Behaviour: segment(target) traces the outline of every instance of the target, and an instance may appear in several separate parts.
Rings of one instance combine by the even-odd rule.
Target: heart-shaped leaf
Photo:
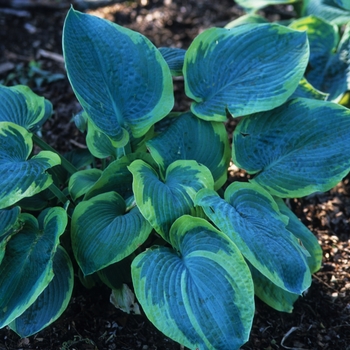
[[[287,218],[280,213],[277,205],[271,195],[259,186],[254,184],[234,182],[225,190],[225,199],[220,198],[214,191],[206,190],[199,191],[194,204],[202,206],[207,215],[237,246],[246,259],[258,270],[280,288],[296,294],[301,294],[311,284],[311,275],[305,257],[305,253],[295,237],[286,229]]]
[[[336,185],[350,170],[350,111],[342,106],[329,102],[301,98],[290,101],[274,110],[245,117],[240,122],[235,129],[233,137],[233,162],[238,166],[255,175],[252,181],[257,183],[264,187],[272,194],[282,198],[292,198],[305,196],[318,191],[327,191]]]
[[[176,219],[185,214],[192,214],[194,209],[193,201],[196,194],[201,188],[213,188],[213,179],[209,170],[204,166],[190,160],[182,160],[173,162],[167,169],[164,181],[161,180],[156,172],[151,166],[140,160],[136,160],[128,167],[133,175],[133,189],[136,202],[143,216],[149,221],[152,226],[164,239],[168,240],[170,227]]]
[[[29,131],[37,131],[42,125],[52,114],[52,106],[50,102],[43,97],[41,97],[32,92],[28,86],[19,85],[10,87],[2,86],[0,84],[0,121],[11,122],[21,126]]]
[[[129,255],[139,247],[148,237],[152,229],[148,222],[143,217],[137,207],[126,213],[126,206],[123,198],[115,192],[108,192],[79,203],[75,209],[72,217],[71,236],[73,252],[80,267],[85,275],[91,274],[111,264],[119,261]]]
[[[20,199],[31,196],[42,191],[51,185],[52,179],[46,170],[56,165],[60,164],[60,157],[54,153],[49,151],[43,151],[29,159],[28,159],[33,147],[32,138],[32,134],[28,132],[22,127],[10,122],[0,122],[0,184],[1,188],[0,199],[0,209],[5,208],[19,201]]]
[[[137,256],[132,264],[132,276],[136,295],[150,321],[167,336],[191,349],[237,349],[248,339],[254,313],[253,286],[249,270],[241,254],[235,245],[205,220],[185,215],[174,222],[169,235],[173,249],[165,247],[154,247]]]
[[[68,76],[74,91],[79,101],[95,125],[110,138],[123,146],[126,142],[126,127],[130,129],[134,137],[141,137],[158,121],[168,114],[172,108],[174,103],[171,74],[168,66],[161,54],[149,40],[140,34],[103,19],[70,9],[65,21],[63,35],[63,49]]]
[[[177,160],[195,160],[199,163],[205,165],[212,173],[215,183],[215,189],[219,188],[227,181],[227,170],[230,159],[230,149],[226,129],[222,123],[204,121],[195,117],[192,113],[188,112],[177,117],[167,130],[146,143],[152,155],[164,173],[168,166],[173,162]]]
[[[48,285],[31,306],[22,314],[9,324],[9,327],[18,334],[22,338],[35,334],[55,321],[66,309],[70,300],[73,288],[74,273],[72,263],[67,253],[62,246],[58,246],[53,259],[53,269],[54,277]]]
[[[24,223],[22,230],[14,235],[7,244],[4,258],[0,266],[0,329],[23,313],[37,298],[53,278],[53,272],[52,268],[53,258],[59,243],[59,237],[64,231],[67,224],[67,215],[63,208],[56,207],[48,209],[40,214],[38,220],[28,214],[21,215],[21,219]]]
[[[275,24],[247,24],[230,29],[220,28],[211,28],[200,34],[192,43],[186,53],[184,65],[185,90],[187,95],[194,100],[191,107],[192,112],[202,119],[214,121],[226,121],[226,114],[227,110],[235,117],[272,109],[282,104],[295,91],[308,63],[309,52],[306,34]]]

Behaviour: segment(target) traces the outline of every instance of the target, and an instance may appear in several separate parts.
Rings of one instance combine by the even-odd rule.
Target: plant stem
[[[49,189],[58,199],[62,204],[65,204],[70,201],[69,200],[61,190],[53,183],[49,186]]]
[[[33,134],[33,137],[34,143],[42,149],[44,150],[48,150],[53,152],[59,156],[61,160],[61,165],[69,172],[67,173],[73,174],[77,172],[78,170],[74,165],[70,163],[67,159],[60,154],[53,148],[44,141],[37,136],[38,135]]]

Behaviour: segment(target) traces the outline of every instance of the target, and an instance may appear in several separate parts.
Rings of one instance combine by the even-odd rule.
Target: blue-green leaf
[[[74,201],[86,193],[92,188],[102,175],[102,171],[99,169],[86,169],[77,172],[72,175],[69,180],[68,189],[71,196]]]
[[[293,293],[289,292],[279,287],[273,283],[260,272],[251,264],[247,262],[251,272],[254,284],[254,292],[256,296],[268,305],[278,311],[291,313],[293,309],[293,305],[300,295]]]
[[[249,11],[250,10],[255,10],[255,11],[270,5],[288,4],[292,4],[301,0],[236,0],[236,3],[241,6],[245,9]]]
[[[215,189],[219,188],[227,181],[227,170],[230,159],[230,149],[226,129],[222,123],[204,121],[195,117],[192,113],[188,112],[177,117],[167,130],[146,143],[152,155],[164,173],[168,166],[173,162],[177,160],[195,160],[199,163],[205,165],[212,173],[215,183]]]
[[[129,255],[139,247],[148,237],[152,229],[148,222],[143,217],[137,207],[126,213],[126,207],[125,202],[122,197],[115,192],[108,192],[94,197],[78,204],[74,211],[72,218],[71,231],[71,236],[73,252],[80,267],[85,275],[91,274],[111,264],[119,261]]]
[[[178,48],[177,48],[160,47],[159,50],[163,57],[167,63],[173,76],[182,76],[183,74],[182,70],[183,68],[184,58],[186,51],[186,50]]]
[[[109,138],[107,134],[97,128],[93,121],[89,120],[88,123],[88,127],[86,139],[86,143],[88,148],[92,155],[96,157],[101,159],[109,157],[117,158],[117,152],[118,147],[124,147],[129,141],[129,135],[126,130],[122,129],[123,135],[121,138],[124,141],[115,142],[110,138]]]
[[[268,20],[264,17],[261,16],[254,13],[248,13],[237,18],[225,25],[225,28],[228,29],[245,24],[249,24],[268,23]]]
[[[335,25],[314,16],[309,16],[297,20],[291,23],[290,27],[294,29],[304,31],[307,33],[310,46],[310,58],[308,67],[306,73],[306,78],[315,88],[328,94],[328,100],[337,100],[350,88],[349,67],[349,63],[350,49],[349,44],[350,40],[349,35],[349,25],[345,29],[340,44],[339,41],[338,27]]]
[[[56,207],[48,209],[40,214],[38,220],[28,214],[22,215],[21,220],[25,222],[22,230],[13,236],[7,244],[4,258],[0,266],[0,329],[11,322],[25,311],[37,298],[53,278],[53,270],[52,268],[53,258],[59,243],[59,237],[64,231],[67,224],[67,215],[63,208]]]
[[[0,210],[0,265],[5,253],[6,244],[15,233],[21,228],[21,224],[18,220],[20,213],[20,207],[15,207],[11,209],[6,209]]]
[[[120,195],[126,200],[133,195],[132,186],[132,173],[128,170],[128,166],[136,159],[141,159],[153,166],[157,166],[150,154],[144,153],[133,153],[128,155],[114,161],[110,163],[106,169],[102,172],[101,176],[85,195],[84,199],[86,200],[91,198],[99,194],[111,191],[115,191]]]
[[[168,240],[170,227],[176,219],[185,214],[194,214],[194,205],[193,201],[196,194],[201,188],[213,188],[214,182],[211,173],[206,167],[191,160],[181,160],[171,163],[167,169],[164,181],[160,179],[157,173],[151,166],[140,160],[136,160],[128,167],[133,175],[133,189],[136,202],[143,216],[149,221],[152,226],[164,239]]]
[[[289,218],[287,229],[296,237],[301,241],[301,243],[309,253],[309,256],[307,256],[307,262],[310,269],[311,273],[317,272],[321,267],[322,260],[323,254],[322,249],[317,239],[313,233],[303,224],[293,212],[289,209],[281,198],[275,198],[277,204],[281,213]]]
[[[220,28],[212,28],[205,31],[196,38],[186,52],[184,66],[185,90],[187,95],[194,100],[191,107],[192,112],[202,119],[216,121],[225,121],[227,109],[234,117],[242,116],[260,111],[269,110],[282,104],[295,91],[308,63],[309,52],[306,34],[275,24],[248,24],[230,29]]]
[[[342,25],[350,21],[350,17],[349,4],[347,0],[343,2],[348,4],[344,6],[341,5],[344,5],[342,0],[304,0],[303,3],[303,11],[302,15],[304,16],[313,15],[321,18],[327,21],[337,25]]]
[[[233,162],[238,166],[255,175],[251,181],[259,184],[267,189],[272,194],[282,198],[302,197],[318,191],[327,191],[336,185],[350,170],[350,111],[342,106],[329,102],[299,98],[291,101],[271,111],[245,117],[240,122],[234,132],[233,139]]]
[[[11,87],[1,86],[0,84],[0,121],[11,122],[21,126],[29,131],[37,131],[42,125],[52,114],[52,106],[50,102],[43,97],[41,97],[32,92],[29,87],[21,85]]]
[[[31,306],[22,314],[9,324],[10,328],[23,338],[35,334],[55,321],[66,309],[70,300],[73,288],[74,273],[72,263],[69,256],[62,246],[58,246],[53,259],[53,269],[54,277],[48,285]]]
[[[40,192],[50,186],[52,182],[52,177],[45,171],[56,165],[60,164],[60,157],[54,153],[49,151],[43,151],[29,159],[28,159],[33,147],[32,138],[32,134],[22,127],[10,122],[0,122],[0,184],[1,188],[0,199],[0,208],[5,208],[17,202],[23,198],[32,196]]]
[[[235,245],[205,220],[185,215],[174,222],[169,237],[173,249],[164,247],[154,247],[137,256],[132,264],[132,276],[136,295],[150,321],[167,336],[191,349],[238,349],[249,337],[254,311],[253,286],[249,270],[241,254]]]
[[[68,76],[74,91],[79,101],[95,125],[112,140],[122,146],[126,143],[126,128],[130,129],[134,137],[141,137],[150,129],[153,124],[161,119],[169,113],[173,106],[174,101],[172,87],[172,79],[170,71],[162,55],[149,40],[140,34],[103,19],[70,9],[65,21],[63,35],[63,49]]]
[[[287,217],[281,214],[275,201],[268,193],[259,186],[254,184],[234,182],[225,190],[225,199],[220,198],[214,191],[203,190],[198,193],[195,203],[203,208],[207,215],[237,246],[246,259],[258,270],[280,288],[296,294],[301,294],[311,284],[311,275],[305,259],[305,253],[294,236],[286,228]]]

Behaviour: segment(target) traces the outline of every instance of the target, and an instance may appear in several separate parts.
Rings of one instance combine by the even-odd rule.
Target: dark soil
[[[290,205],[298,216],[317,237],[324,251],[323,267],[313,277],[313,284],[304,296],[297,301],[292,314],[279,313],[257,300],[255,318],[249,342],[241,349],[316,349],[345,350],[350,348],[350,177],[346,177],[338,186],[329,192],[291,201]],[[0,0],[0,82],[7,85],[28,84],[35,92],[48,98],[53,104],[55,112],[53,117],[44,125],[43,136],[53,147],[62,152],[78,147],[84,148],[84,140],[70,119],[81,109],[65,76],[61,45],[62,26],[69,4],[62,0]],[[116,309],[109,301],[109,289],[102,287],[88,290],[81,286],[77,280],[71,303],[63,315],[51,326],[34,336],[22,339],[6,328],[0,330],[0,349],[179,349],[180,345],[168,339],[153,327],[144,316],[128,315]],[[242,15],[243,11],[230,0],[213,1],[197,0],[155,1],[124,2],[87,11],[143,33],[158,46],[188,47],[192,39],[203,29],[213,26],[222,26],[234,18]],[[271,20],[293,16],[292,7],[266,8],[263,14]],[[245,173],[233,167],[230,170],[231,180],[245,178]],[[177,103],[176,110],[185,110],[189,105],[185,99]],[[181,96],[182,82],[180,78],[176,81],[177,97]],[[82,2],[75,2],[82,9]]]

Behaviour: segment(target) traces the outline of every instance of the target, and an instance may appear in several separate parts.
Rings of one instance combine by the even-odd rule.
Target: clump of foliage
[[[167,336],[191,349],[237,349],[248,340],[254,314],[254,294],[276,310],[291,312],[295,301],[311,284],[311,275],[321,267],[322,251],[314,235],[302,224],[285,203],[284,199],[306,196],[316,192],[329,190],[348,174],[350,167],[350,113],[348,109],[325,99],[330,95],[338,97],[339,91],[326,94],[315,89],[305,78],[313,75],[306,69],[316,59],[331,60],[337,52],[324,50],[318,56],[313,50],[313,40],[300,22],[287,26],[269,23],[231,24],[231,28],[211,28],[198,35],[187,50],[157,48],[142,35],[102,19],[70,9],[66,19],[63,34],[63,47],[68,77],[83,110],[75,119],[76,124],[86,135],[87,150],[60,155],[48,146],[36,133],[52,113],[51,103],[23,86],[0,87],[0,245],[0,327],[8,326],[23,337],[36,333],[58,318],[69,304],[74,281],[73,260],[78,264],[77,273],[84,284],[105,283],[113,290],[113,302],[130,313],[134,291],[148,319]],[[172,75],[183,75],[186,95],[192,99],[191,110],[184,113],[173,112],[174,100]],[[234,182],[227,186],[227,171],[230,161],[251,175],[249,182]],[[239,120],[230,144],[225,127],[228,115]],[[313,23],[324,25],[321,20],[308,19]]]

